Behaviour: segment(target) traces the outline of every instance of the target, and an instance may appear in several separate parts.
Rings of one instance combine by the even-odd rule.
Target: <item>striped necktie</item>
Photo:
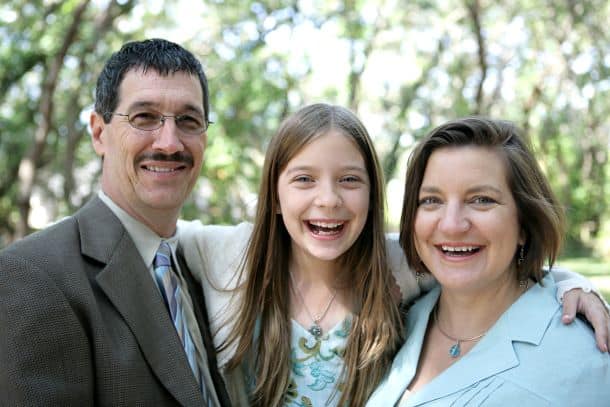
[[[197,360],[197,351],[188,328],[183,306],[182,302],[181,287],[179,279],[172,267],[171,254],[171,249],[169,245],[166,241],[162,241],[155,255],[153,264],[156,281],[170,314],[173,323],[185,351],[186,356],[191,369],[200,387],[207,404],[209,406],[211,401],[207,394],[206,388],[201,376],[200,369]]]

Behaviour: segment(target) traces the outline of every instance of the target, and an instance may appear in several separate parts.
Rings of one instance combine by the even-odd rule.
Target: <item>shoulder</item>
[[[192,221],[178,220],[178,235],[180,243],[183,247],[196,245],[203,249],[214,249],[236,247],[244,247],[247,243],[252,232],[253,225],[247,222],[243,222],[237,225],[204,225],[200,220],[190,220]]]
[[[225,289],[235,286],[237,282],[235,278],[243,259],[252,231],[252,224],[244,222],[234,226],[220,225],[203,225],[199,220],[187,221],[179,220],[178,225],[178,231],[179,243],[183,250],[188,265],[197,279],[213,288]]]
[[[78,250],[79,244],[79,236],[77,223],[73,217],[69,217],[40,231],[35,232],[28,236],[15,242],[4,249],[0,252],[0,258],[4,264],[3,269],[11,263],[16,262],[26,264],[30,264],[32,268],[40,267],[48,269],[54,265],[60,266],[62,263],[62,255],[72,250]]]
[[[554,282],[544,279],[545,288],[539,288],[540,294],[532,297],[537,301],[530,304],[530,313],[544,313],[546,309],[555,309],[541,322],[537,322],[542,333],[538,342],[513,340],[513,346],[520,362],[519,366],[511,372],[507,373],[506,378],[550,400],[554,400],[561,405],[575,396],[575,392],[584,393],[579,401],[588,400],[593,404],[599,401],[601,396],[610,397],[610,355],[599,351],[596,347],[593,331],[586,323],[578,319],[568,326],[561,322],[561,308],[557,307],[554,297],[556,286]],[[522,318],[519,324],[528,325],[533,318],[521,313]]]

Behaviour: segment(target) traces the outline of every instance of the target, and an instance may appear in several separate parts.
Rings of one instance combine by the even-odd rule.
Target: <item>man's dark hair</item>
[[[114,53],[106,63],[97,81],[95,107],[96,112],[102,115],[105,123],[111,122],[111,115],[119,103],[119,87],[126,73],[133,69],[141,69],[144,73],[150,68],[164,77],[177,72],[183,72],[198,76],[203,92],[203,103],[205,119],[209,123],[209,98],[207,80],[200,63],[193,54],[179,45],[163,39],[147,39],[147,40],[125,43],[118,52]]]

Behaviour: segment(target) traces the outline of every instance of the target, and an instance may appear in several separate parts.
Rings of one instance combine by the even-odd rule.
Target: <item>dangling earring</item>
[[[525,245],[521,245],[519,251],[519,253],[517,261],[517,267],[521,267],[525,259],[524,246]],[[527,289],[529,282],[527,277],[522,275],[520,279],[519,280],[519,285],[522,289],[523,288]],[[523,272],[519,272],[520,275]]]
[[[524,246],[525,245],[521,245],[520,247],[518,260],[517,261],[517,265],[520,266],[522,265],[525,259]]]
[[[416,281],[419,285],[421,283],[424,275],[424,272],[421,270],[426,268],[422,260],[420,259],[418,260],[419,264],[419,267],[416,267],[415,274]]]

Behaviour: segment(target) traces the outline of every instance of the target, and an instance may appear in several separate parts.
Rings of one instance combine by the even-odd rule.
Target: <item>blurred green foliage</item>
[[[305,104],[322,101],[348,106],[360,115],[374,139],[389,181],[402,178],[406,159],[414,142],[431,128],[448,119],[470,114],[484,114],[516,121],[529,134],[543,166],[569,215],[567,253],[610,257],[610,165],[607,160],[610,141],[610,39],[605,28],[610,18],[610,2],[599,0],[557,3],[540,0],[518,0],[508,3],[473,0],[424,1],[366,0],[334,1],[267,0],[252,2],[234,0],[201,2],[175,1],[27,1],[7,0],[0,7],[0,247],[40,226],[73,212],[96,191],[100,163],[89,144],[87,125],[97,75],[107,57],[125,41],[160,36],[182,43],[201,59],[210,81],[213,120],[204,169],[194,194],[184,208],[184,217],[219,223],[234,223],[252,216],[266,144],[283,117]],[[27,176],[28,163],[34,164],[31,186]],[[388,198],[400,201],[399,194]]]

